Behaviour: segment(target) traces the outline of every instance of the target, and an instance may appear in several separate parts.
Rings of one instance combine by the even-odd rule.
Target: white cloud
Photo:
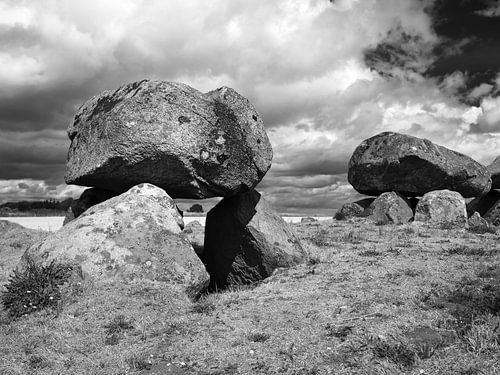
[[[49,198],[60,200],[63,200],[67,198],[78,198],[85,188],[73,185],[67,185],[63,184],[57,185],[48,185],[44,180],[22,179],[11,179],[9,180],[0,180],[0,203],[9,201],[28,200],[43,200]]]
[[[130,0],[36,1],[0,2],[0,26],[17,36],[0,51],[0,98],[9,101],[9,115],[0,116],[1,166],[4,174],[16,157],[33,170],[41,162],[54,164],[58,159],[62,167],[68,142],[63,132],[79,104],[105,89],[113,89],[124,83],[145,78],[183,81],[204,92],[225,85],[233,87],[253,102],[267,124],[275,155],[273,166],[262,185],[266,193],[283,207],[300,195],[301,204],[339,200],[348,189],[345,180],[347,162],[355,147],[364,139],[382,131],[399,131],[426,138],[483,160],[489,159],[484,144],[492,150],[498,149],[499,139],[489,134],[469,134],[469,128],[478,120],[481,132],[498,132],[498,100],[492,97],[488,87],[480,85],[472,94],[484,98],[480,108],[459,103],[453,96],[466,83],[464,74],[457,72],[447,77],[442,86],[420,74],[430,61],[429,54],[437,40],[423,2],[408,0],[337,0],[333,2],[317,0],[210,0],[134,1]],[[383,77],[365,67],[364,52],[383,41],[398,41],[405,35],[413,36],[402,47],[413,57],[407,62],[413,71],[388,66],[393,78]],[[273,189],[273,180],[281,190]],[[14,184],[9,189],[21,189]]]

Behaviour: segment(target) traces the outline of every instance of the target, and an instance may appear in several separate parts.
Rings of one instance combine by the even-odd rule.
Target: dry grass
[[[127,374],[131,373],[222,374],[500,374],[499,296],[500,284],[500,237],[493,233],[477,234],[464,230],[432,229],[414,224],[377,226],[359,219],[346,222],[332,221],[294,225],[310,256],[306,264],[289,269],[279,269],[262,284],[213,293],[191,303],[175,289],[158,284],[140,282],[115,284],[90,283],[77,293],[68,290],[64,305],[59,311],[45,310],[14,320],[0,309],[0,374]]]

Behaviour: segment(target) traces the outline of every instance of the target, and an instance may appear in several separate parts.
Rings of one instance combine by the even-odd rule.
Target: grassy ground
[[[97,281],[87,281],[64,292],[63,301],[56,307],[13,320],[0,307],[0,374],[236,374],[464,374],[500,374],[500,236],[491,233],[477,234],[463,230],[431,229],[413,224],[398,226],[378,226],[362,221],[343,222],[328,221],[294,225],[310,255],[309,263],[290,269],[280,270],[259,285],[210,294],[195,302],[188,301],[174,290],[161,285],[138,282],[127,284],[101,284]],[[3,254],[0,248],[0,268],[3,261]]]

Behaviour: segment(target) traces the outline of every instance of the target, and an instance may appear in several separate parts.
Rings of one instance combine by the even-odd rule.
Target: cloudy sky
[[[333,214],[335,207],[358,197],[346,181],[347,163],[355,147],[364,139],[383,131],[391,130],[426,138],[471,156],[488,165],[500,152],[500,1],[481,0],[147,0],[0,0],[0,201],[75,196],[82,188],[65,185],[63,179],[68,143],[66,129],[78,107],[91,97],[106,89],[114,89],[122,84],[146,78],[184,82],[204,92],[224,85],[232,87],[251,100],[263,118],[274,150],[273,166],[258,188],[282,212],[295,212]]]

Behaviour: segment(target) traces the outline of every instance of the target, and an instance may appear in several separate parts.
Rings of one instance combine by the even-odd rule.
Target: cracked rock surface
[[[173,198],[207,198],[217,196],[231,196],[248,190],[257,185],[271,166],[272,150],[261,118],[250,102],[231,88],[223,87],[204,94],[185,84],[162,81],[144,80],[122,86],[114,91],[106,91],[86,102],[78,111],[68,129],[68,135],[71,141],[67,159],[65,179],[67,183],[95,187],[121,193],[142,182],[149,182],[165,190]]]

